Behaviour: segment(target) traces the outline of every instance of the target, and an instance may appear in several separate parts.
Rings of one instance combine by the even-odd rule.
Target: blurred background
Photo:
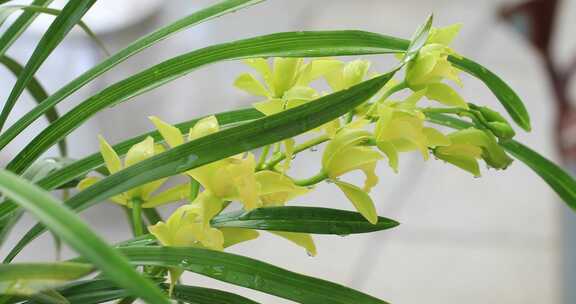
[[[285,241],[263,233],[259,240],[234,247],[232,252],[250,256],[295,271],[345,284],[393,303],[576,303],[576,263],[576,218],[540,178],[518,161],[505,172],[484,171],[482,178],[475,179],[463,171],[436,161],[423,162],[418,154],[407,154],[402,159],[399,175],[383,165],[377,169],[382,182],[370,193],[378,206],[379,214],[402,222],[397,229],[374,234],[343,237],[316,236],[318,255],[313,258]],[[570,97],[574,100],[576,85],[569,86],[568,65],[576,66],[576,0],[553,1],[463,0],[411,0],[395,1],[373,0],[273,0],[194,27],[139,54],[101,77],[58,106],[61,113],[107,86],[136,72],[176,55],[208,45],[279,31],[334,29],[359,29],[408,38],[429,13],[434,13],[437,27],[462,21],[465,26],[453,46],[458,52],[483,64],[505,79],[523,98],[532,116],[534,130],[530,133],[518,132],[519,139],[544,155],[567,165],[574,164],[575,117],[569,105]],[[146,116],[155,115],[173,123],[214,112],[247,106],[256,101],[231,85],[238,74],[250,70],[239,62],[226,62],[206,67],[125,103],[102,112],[68,137],[71,157],[81,157],[97,151],[97,134],[103,134],[112,144],[154,128]],[[121,49],[134,39],[216,1],[100,0],[84,20],[97,33],[112,52]],[[37,75],[49,92],[53,92],[106,56],[80,30],[75,30],[48,59]],[[122,211],[113,204],[102,204],[83,213],[83,217],[111,242],[131,237]],[[345,197],[331,185],[322,183],[314,193],[301,199],[297,203],[345,209],[351,208]],[[51,17],[41,17],[8,53],[24,64],[30,55]],[[462,95],[472,101],[503,110],[488,90],[475,79],[465,75]],[[45,235],[21,254],[18,261],[54,259],[53,241],[49,235]],[[47,124],[40,119],[0,155],[0,163],[4,164]],[[294,176],[308,177],[318,169],[320,152],[311,152],[311,157],[298,157],[295,162]],[[185,275],[186,283],[213,286],[234,291],[242,289],[195,275]],[[5,101],[16,79],[7,71],[0,68],[0,101]],[[0,249],[3,257],[33,222],[28,217],[14,232],[5,246]],[[32,108],[35,102],[28,96],[23,96],[10,117],[9,124]],[[375,71],[385,71],[395,61],[391,56],[371,56]],[[243,290],[244,294],[263,303],[289,303],[251,290]],[[75,255],[65,248],[64,257]]]

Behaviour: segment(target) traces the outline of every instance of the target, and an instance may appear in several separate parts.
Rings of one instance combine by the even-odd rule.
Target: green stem
[[[321,136],[311,139],[299,145],[294,148],[294,155],[298,153],[327,141],[331,138],[327,135],[321,135]],[[282,153],[278,154],[274,157],[266,164],[261,168],[258,169],[258,171],[265,170],[272,170],[279,163],[286,158],[286,153]]]
[[[488,123],[480,112],[476,110],[472,109],[469,110],[461,108],[425,108],[421,110],[424,113],[455,114],[461,117],[466,117],[471,119],[476,127],[483,130],[487,129]]]
[[[162,221],[162,218],[158,211],[154,208],[143,208],[142,212],[147,221],[149,225],[154,225],[159,222]]]
[[[387,99],[395,93],[407,88],[408,88],[408,85],[406,81],[405,80],[393,86],[383,94],[380,100],[383,101]]]
[[[305,179],[298,180],[294,180],[294,183],[299,186],[311,186],[319,183],[327,179],[328,179],[328,175],[324,172],[322,171],[317,174],[309,178]]]
[[[190,193],[189,198],[190,202],[193,202],[198,196],[200,189],[200,184],[197,180],[192,177],[190,177]]]
[[[271,148],[271,145],[266,145],[263,149],[261,154],[257,165],[256,168],[259,169],[263,168],[265,164],[267,157]]]
[[[455,114],[460,115],[463,111],[467,111],[465,109],[461,108],[424,108],[420,110],[425,113],[434,113],[451,114]]]
[[[346,119],[345,121],[347,124],[353,121],[355,114],[355,110],[351,110],[351,111],[347,113]]]
[[[144,234],[144,227],[142,219],[142,202],[139,198],[135,198],[133,199],[132,200],[132,217],[134,236],[136,237],[140,236]]]

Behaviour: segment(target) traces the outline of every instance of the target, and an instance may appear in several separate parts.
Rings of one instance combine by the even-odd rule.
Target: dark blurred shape
[[[557,150],[563,162],[573,175],[576,175],[576,110],[569,94],[570,80],[576,72],[576,53],[565,67],[557,63],[558,59],[554,57],[552,41],[555,31],[555,27],[560,0],[532,0],[509,6],[503,7],[500,12],[500,17],[505,21],[511,24],[538,52],[544,65],[553,93],[553,102],[556,112],[554,135]],[[573,210],[565,209],[562,213],[562,227],[563,237],[562,276],[563,282],[562,299],[563,303],[576,303],[576,291],[573,287],[576,282],[576,239],[576,216]]]

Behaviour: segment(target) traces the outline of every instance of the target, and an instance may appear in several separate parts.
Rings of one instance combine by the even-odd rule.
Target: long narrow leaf
[[[7,6],[0,7],[0,27],[12,13],[20,10],[29,11],[46,14],[54,16],[58,16],[61,12],[61,10],[49,8],[43,6],[29,5],[11,5]],[[86,34],[90,38],[94,41],[97,46],[102,49],[105,54],[109,55],[108,51],[104,44],[98,37],[90,28],[86,23],[81,20],[77,24]]]
[[[380,88],[389,81],[396,71],[396,70],[361,83],[348,89],[325,96],[314,101],[292,109],[234,127],[191,141],[138,163],[105,178],[71,198],[65,203],[71,208],[78,211],[85,209],[114,195],[125,191],[142,184],[165,177],[174,175],[218,160],[273,143],[298,135],[339,117],[364,102],[377,93]],[[43,225],[36,225],[22,238],[5,259],[5,261],[10,261],[31,241],[44,231]]]
[[[26,88],[36,103],[40,103],[48,97],[46,91],[37,79],[33,77],[28,84]],[[10,71],[17,77],[22,73],[23,67],[15,60],[7,56],[0,56],[0,64],[4,65]],[[47,110],[44,114],[49,123],[52,123],[60,117],[56,109],[52,108]],[[62,156],[66,156],[67,152],[66,141],[64,139],[58,142],[59,149]]]
[[[571,209],[576,210],[576,180],[568,173],[553,162],[544,157],[540,154],[521,143],[514,140],[499,143],[517,159],[524,163],[543,179],[560,197]],[[457,129],[466,128],[472,126],[467,122],[443,114],[428,114],[428,121]]]
[[[416,31],[411,39],[409,44],[406,50],[406,53],[403,59],[403,61],[407,63],[415,58],[420,50],[425,44],[429,36],[430,31],[432,27],[433,19],[433,15],[430,15],[427,19],[425,23],[421,25],[421,27]]]
[[[91,231],[84,221],[47,192],[10,172],[0,169],[0,191],[6,196],[11,198],[49,228],[65,242],[73,248],[119,285],[132,292],[132,294],[141,297],[150,303],[169,303],[164,294],[149,281],[136,272],[121,255],[120,255],[103,240]]]
[[[51,190],[70,182],[98,168],[103,164],[103,160],[99,152],[86,157],[50,174],[37,182],[37,185],[47,190]],[[225,126],[231,124],[255,119],[263,117],[263,114],[252,108],[236,110],[214,114],[218,120],[220,125]],[[153,137],[155,141],[159,142],[163,141],[163,137],[157,131],[153,131],[131,138],[113,146],[114,150],[121,156],[128,151],[130,147],[149,136]],[[17,205],[9,200],[0,204],[0,221],[11,217],[12,212],[17,209]],[[176,125],[183,133],[187,133],[190,127],[194,126],[200,118],[196,118]]]
[[[100,279],[79,281],[67,284],[55,290],[61,295],[71,304],[92,304],[103,303],[130,296],[130,293],[124,289],[120,288],[110,280]],[[33,298],[29,301],[25,302],[25,304],[37,304],[44,303]],[[16,303],[16,301],[8,303]]]
[[[31,295],[37,292],[48,288],[52,288],[72,280],[76,280],[92,272],[93,267],[87,264],[77,263],[30,263],[0,264],[0,294],[17,295]]]
[[[71,304],[91,304],[102,303],[111,301],[129,296],[128,292],[118,287],[112,282],[108,280],[97,279],[71,283],[56,290]],[[173,290],[172,297],[175,300],[192,304],[258,304],[258,303],[244,297],[225,291],[210,288],[182,285],[175,285]],[[166,290],[170,287],[166,284],[161,284],[160,287]],[[35,301],[29,301],[24,304],[39,304]],[[18,301],[8,302],[15,303]],[[82,265],[89,266],[85,264],[79,264]]]
[[[393,47],[398,47],[397,39],[370,33],[355,31],[330,31],[326,32],[295,32],[281,33],[246,39],[234,42],[215,45],[175,57],[125,79],[112,85],[86,100],[63,116],[35,137],[7,166],[9,170],[17,173],[21,172],[56,142],[77,128],[85,121],[104,108],[115,105],[184,75],[199,67],[220,61],[252,57],[263,57],[276,56],[291,57],[312,56],[310,57],[361,54],[374,54],[389,53]]]
[[[76,91],[92,80],[106,72],[135,54],[161,41],[178,32],[195,25],[235,11],[260,2],[264,0],[226,0],[196,12],[147,35],[135,41],[125,48],[100,63],[76,78],[52,95],[40,105],[35,108],[23,116],[8,129],[5,133],[0,135],[0,150],[22,131],[45,112]]]
[[[215,289],[201,287],[181,285],[176,285],[173,291],[173,298],[176,300],[192,304],[258,304],[258,303],[242,296],[227,292]],[[169,286],[163,286],[166,288]]]
[[[296,232],[318,234],[328,234],[343,235],[372,232],[393,228],[400,224],[396,221],[379,216],[377,224],[370,224],[360,213],[334,209],[314,207],[283,206],[285,207],[272,207],[255,209],[247,212],[241,211],[222,214],[212,219],[211,226],[216,228],[227,227],[247,228],[251,229],[264,230]]]
[[[33,76],[47,58],[56,47],[64,38],[72,28],[72,27],[78,23],[83,16],[97,0],[77,0],[68,2],[59,15],[55,19],[50,26],[39,42],[12,90],[0,114],[0,132],[4,124],[16,102]]]
[[[100,153],[95,153],[71,164],[60,170],[55,171],[37,182],[37,185],[47,190],[51,190],[71,182],[83,176],[89,172],[101,168],[103,161]],[[236,123],[256,119],[264,116],[252,107],[246,109],[236,110],[214,114],[218,120],[220,125],[225,126]],[[7,235],[18,219],[17,214],[18,205],[10,201],[6,201],[0,204],[0,235]],[[149,136],[153,137],[155,141],[159,142],[163,141],[163,137],[156,131],[152,131],[127,140],[113,146],[114,150],[120,155],[124,155],[130,147]],[[196,118],[176,125],[183,133],[187,133],[189,128],[193,126],[200,118]]]
[[[20,15],[0,37],[0,55],[5,55],[6,52],[28,27],[35,19],[38,15],[38,13],[33,11],[26,11]],[[53,0],[34,0],[31,5],[45,7],[49,5]]]
[[[337,303],[346,304],[355,303],[353,304],[387,303],[381,300],[338,284],[299,274],[253,259],[228,253],[194,248],[152,247],[137,248],[137,247],[119,249],[129,260],[138,265],[152,265],[168,267],[179,267],[183,269],[236,285],[249,288],[304,304]]]
[[[529,114],[524,104],[517,94],[500,78],[492,72],[479,64],[467,58],[456,56],[449,56],[448,59],[460,69],[474,76],[484,82],[485,84],[499,100],[513,120],[526,131],[531,131],[531,126]]]

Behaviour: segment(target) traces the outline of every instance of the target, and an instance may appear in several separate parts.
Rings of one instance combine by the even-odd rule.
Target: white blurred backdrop
[[[304,251],[280,239],[263,234],[259,240],[233,248],[232,252],[250,256],[299,272],[339,282],[394,303],[506,303],[510,304],[562,303],[562,234],[559,218],[566,209],[538,176],[517,161],[505,172],[484,171],[483,178],[475,179],[465,172],[436,161],[423,162],[417,154],[403,156],[399,175],[383,165],[377,169],[382,182],[371,192],[381,215],[393,218],[403,223],[396,229],[373,234],[342,237],[317,236],[318,257],[308,257]],[[538,58],[528,45],[507,26],[497,21],[496,11],[505,1],[440,0],[436,1],[416,0],[391,1],[377,0],[270,0],[265,3],[194,27],[143,52],[114,69],[59,105],[62,113],[88,96],[125,77],[168,58],[207,45],[278,31],[322,29],[359,29],[406,37],[433,11],[438,26],[462,21],[464,28],[453,46],[457,51],[480,62],[504,78],[523,98],[532,116],[534,132],[519,132],[518,138],[546,156],[555,159],[550,132],[552,115],[549,87]],[[249,69],[238,62],[226,62],[206,67],[116,107],[102,112],[68,137],[72,157],[82,157],[97,150],[96,134],[103,134],[112,144],[153,128],[146,116],[155,115],[174,123],[201,115],[250,105],[255,100],[232,87],[235,76]],[[216,1],[100,0],[85,21],[96,30],[110,50],[117,51],[134,39]],[[49,58],[37,75],[50,93],[101,60],[103,55],[81,31],[75,31]],[[121,209],[111,204],[102,204],[82,214],[108,240],[117,241],[130,237]],[[562,5],[558,39],[573,42],[560,44],[559,56],[565,56],[573,50],[576,9],[576,0],[565,0]],[[345,197],[331,185],[323,184],[313,194],[301,199],[297,203],[346,209],[352,208]],[[40,18],[31,31],[21,38],[9,53],[24,63],[29,57],[41,34],[41,29],[52,19]],[[465,75],[463,97],[501,109],[494,97],[481,83]],[[54,258],[51,238],[46,234],[20,255],[18,261]],[[47,124],[41,118],[0,156],[2,165]],[[306,177],[317,171],[319,151],[311,158],[297,157],[295,175]],[[0,69],[0,101],[5,101],[15,80],[7,71]],[[242,289],[194,275],[186,275],[186,283],[215,286],[234,291]],[[3,257],[33,221],[27,217],[0,251]],[[23,96],[10,117],[11,123],[35,105],[29,96]],[[241,290],[245,294],[264,303],[289,303],[279,299],[248,290]],[[371,56],[376,70],[383,71],[393,62],[390,56]],[[72,252],[65,250],[65,256],[73,256]]]

